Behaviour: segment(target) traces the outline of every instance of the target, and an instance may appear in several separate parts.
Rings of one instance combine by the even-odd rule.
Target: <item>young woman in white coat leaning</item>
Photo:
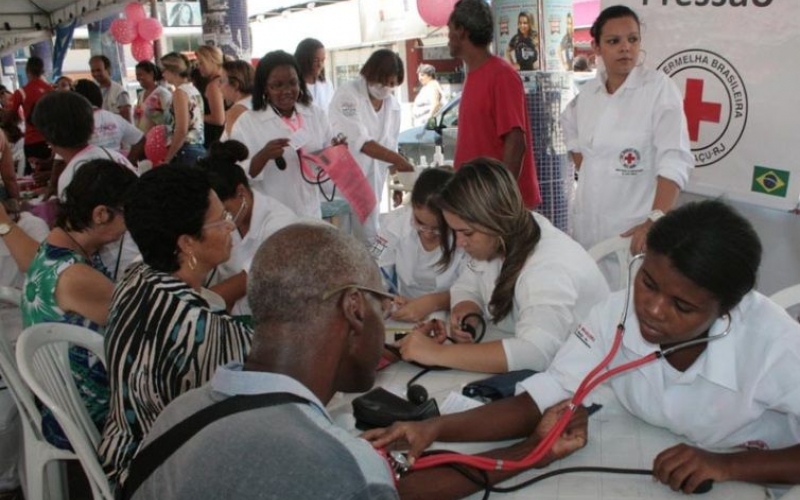
[[[360,71],[360,77],[344,84],[337,89],[330,104],[328,115],[333,129],[346,135],[351,153],[362,169],[378,200],[378,205],[363,225],[355,224],[356,233],[367,245],[372,245],[377,237],[379,208],[388,170],[413,171],[413,166],[397,152],[401,114],[400,104],[392,93],[394,88],[403,83],[404,75],[403,62],[397,54],[387,49],[374,51]]]
[[[574,237],[586,248],[615,235],[632,236],[631,249],[634,254],[644,250],[647,231],[655,220],[673,207],[694,165],[680,91],[664,73],[643,68],[639,63],[641,38],[639,18],[629,7],[615,6],[603,10],[591,28],[592,46],[604,63],[594,80],[586,83],[581,92],[568,106],[560,118],[566,144],[579,171],[574,220]]]
[[[545,218],[526,209],[515,180],[501,162],[488,158],[479,158],[463,164],[444,188],[437,203],[453,235],[445,249],[445,256],[453,255],[456,246],[462,248],[470,257],[450,291],[450,335],[457,343],[438,343],[434,338],[444,341],[443,323],[433,322],[417,329],[399,342],[402,359],[465,370],[495,373],[524,369],[545,370],[568,336],[594,305],[608,295],[608,285],[594,261],[580,245],[555,227]],[[475,318],[466,317],[472,313],[480,314],[501,335],[503,339],[475,344],[469,334],[462,329],[462,320],[477,328]]]
[[[315,152],[334,143],[332,133],[324,111],[311,104],[308,91],[295,58],[284,51],[274,51],[266,54],[260,61],[256,69],[252,111],[247,111],[238,118],[229,137],[244,144],[250,152],[250,157],[241,164],[252,180],[251,187],[278,200],[301,216],[321,218],[320,202],[321,198],[315,167],[301,160],[301,151]]]

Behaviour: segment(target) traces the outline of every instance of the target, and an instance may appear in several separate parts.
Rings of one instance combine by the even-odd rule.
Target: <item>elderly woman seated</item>
[[[129,267],[116,289],[111,304],[105,344],[111,393],[110,412],[99,448],[99,453],[111,481],[120,484],[125,481],[127,466],[158,415],[168,403],[183,393],[208,382],[217,367],[232,361],[243,361],[250,345],[252,330],[207,301],[201,285],[211,270],[229,259],[232,244],[233,218],[213,191],[205,171],[188,167],[165,167],[149,171],[142,176],[125,206],[129,230],[142,253],[143,261]]]

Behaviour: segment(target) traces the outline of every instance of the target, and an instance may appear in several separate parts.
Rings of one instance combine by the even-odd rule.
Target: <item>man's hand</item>
[[[714,453],[684,444],[680,444],[663,451],[654,459],[653,472],[655,479],[668,486],[673,490],[691,494],[703,481],[710,479],[717,481],[725,481],[730,479],[730,474],[727,466],[726,455]]]
[[[588,414],[584,406],[579,406],[575,411],[566,427],[549,452],[536,466],[541,469],[554,461],[565,457],[582,448],[586,445],[588,434]],[[544,413],[534,432],[534,438],[539,442],[545,438],[556,425],[570,404],[570,400],[566,400],[547,409]]]

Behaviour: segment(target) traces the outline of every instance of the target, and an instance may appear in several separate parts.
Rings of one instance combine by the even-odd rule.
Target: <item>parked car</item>
[[[423,155],[428,164],[432,162],[435,150],[435,146],[440,145],[443,149],[443,154],[446,162],[452,163],[454,158],[460,98],[459,94],[445,104],[428,122],[425,126],[418,126],[401,131],[399,137],[399,152],[415,164],[420,164]]]

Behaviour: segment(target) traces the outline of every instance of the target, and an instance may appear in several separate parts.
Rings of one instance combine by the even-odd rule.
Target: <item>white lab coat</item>
[[[401,107],[393,94],[385,98],[380,111],[376,112],[372,106],[367,89],[367,83],[363,76],[339,86],[334,95],[328,113],[333,132],[346,134],[350,152],[361,167],[378,200],[378,205],[363,225],[353,222],[357,229],[361,231],[364,242],[371,245],[377,236],[379,225],[380,202],[384,191],[389,164],[372,158],[360,151],[366,142],[373,141],[388,149],[396,151],[398,146],[399,132],[401,120]]]
[[[287,166],[285,170],[279,170],[273,160],[268,161],[259,175],[251,178],[251,188],[276,199],[301,216],[321,219],[320,204],[322,200],[318,186],[309,183],[304,180],[297,154],[291,146],[284,149],[283,157]],[[247,111],[238,118],[230,134],[230,139],[239,141],[246,145],[251,156],[240,164],[249,177],[250,159],[271,140],[281,138],[292,138],[294,132],[269,105],[265,111]],[[302,147],[304,151],[314,152],[331,145],[332,135],[325,113],[315,106],[306,106],[298,103],[296,109],[302,119],[304,135],[309,140]],[[315,169],[314,165],[308,164],[310,169]]]
[[[612,378],[607,382],[622,405],[632,414],[651,424],[684,436],[700,446],[708,448],[727,448],[748,444],[775,449],[796,445],[800,438],[800,325],[781,308],[759,293],[750,291],[731,312],[731,329],[726,337],[710,342],[697,360],[682,374],[662,358]],[[543,410],[572,395],[582,379],[610,350],[625,300],[625,292],[620,290],[595,307],[558,353],[549,369],[524,381],[521,385]],[[632,297],[621,348],[608,368],[613,368],[657,350],[658,346],[642,339]],[[720,334],[727,326],[727,320],[719,319],[712,326],[709,335]]]
[[[232,232],[232,247],[229,260],[219,266],[215,283],[235,275],[243,271],[249,273],[253,258],[261,243],[274,233],[291,224],[303,221],[304,220],[282,203],[271,197],[253,190],[253,203],[250,228],[247,234],[243,238],[236,230]],[[251,311],[246,296],[237,301],[231,312],[235,315],[250,315]]]
[[[581,93],[572,100],[560,117],[567,150],[583,154],[574,208],[574,236],[586,249],[606,239],[619,234],[644,221],[651,210],[655,196],[657,176],[673,181],[682,189],[688,180],[694,161],[691,151],[681,95],[675,84],[663,73],[640,67],[631,72],[623,85],[613,94],[609,95],[605,88],[606,74],[601,71],[595,79],[584,84]]]
[[[580,245],[555,227],[544,216],[532,214],[541,229],[541,238],[533,253],[527,260],[516,282],[512,312],[496,324],[496,329],[510,337],[502,340],[509,370],[530,369],[541,371],[547,368],[558,350],[570,334],[596,303],[606,298],[609,292],[607,283],[594,261]],[[480,305],[485,319],[491,317],[488,307],[503,261],[500,257],[490,261],[468,261],[451,291],[451,308],[463,301],[471,301]]]
[[[413,210],[411,206],[404,206],[385,215],[380,232],[382,238],[386,240],[386,247],[380,255],[379,264],[382,268],[394,266],[397,288],[396,293],[404,297],[417,298],[428,294],[448,291],[455,282],[465,259],[465,254],[462,248],[457,249],[449,266],[445,270],[440,270],[438,263],[442,255],[441,247],[437,247],[431,251],[426,251],[423,247],[415,228],[412,224]]]

